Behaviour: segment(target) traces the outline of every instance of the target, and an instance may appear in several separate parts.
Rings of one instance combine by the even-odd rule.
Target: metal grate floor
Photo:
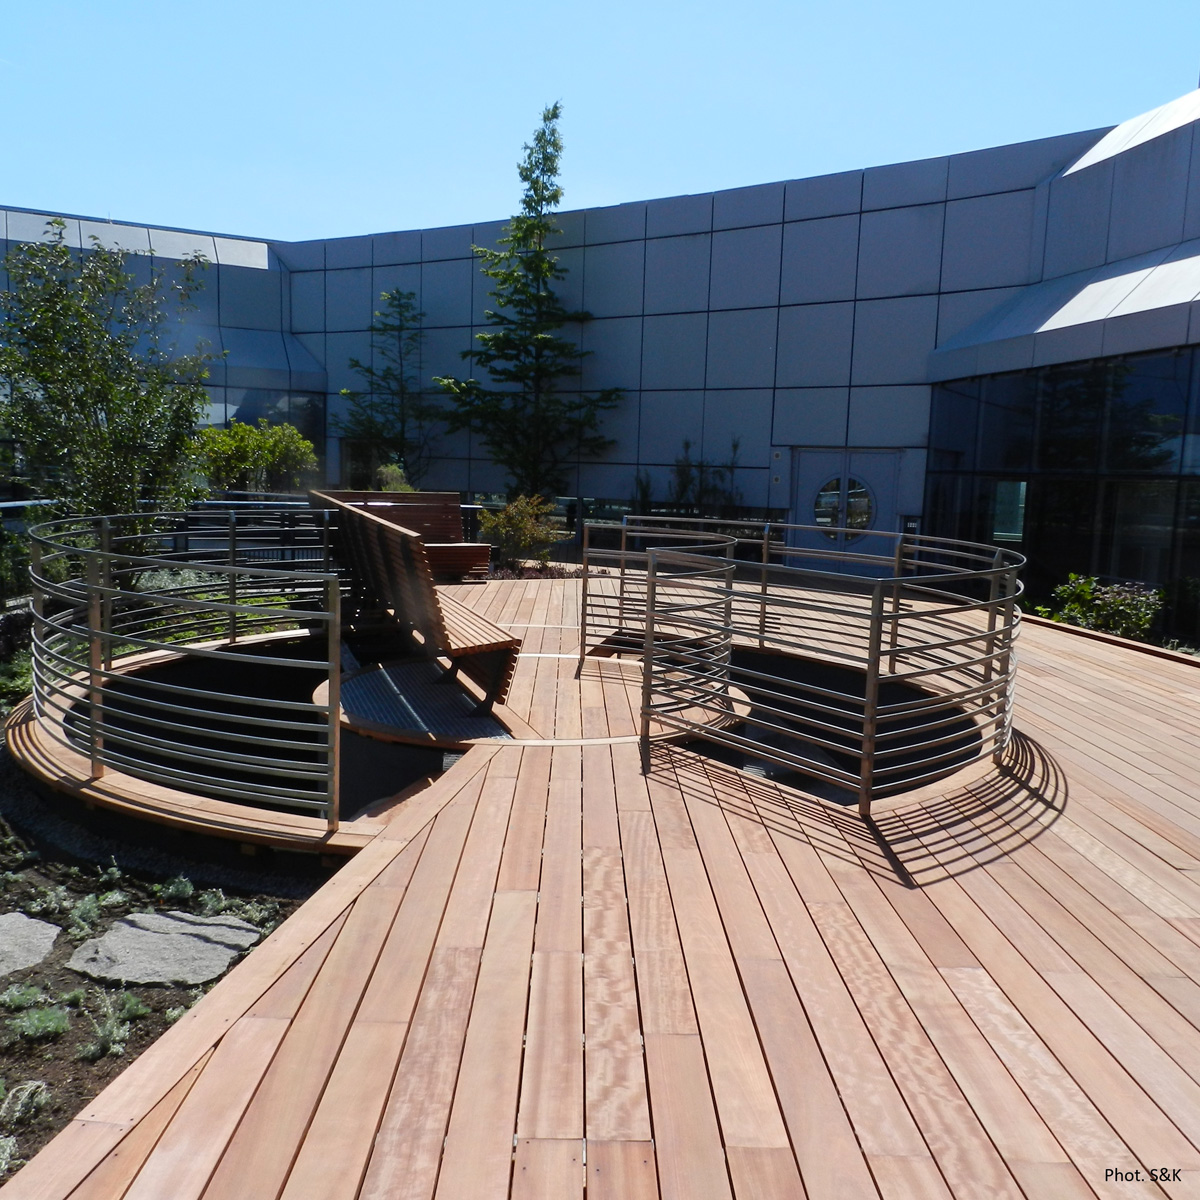
[[[435,736],[438,740],[509,739],[512,735],[491,715],[472,715],[475,703],[455,682],[441,682],[446,674],[438,664],[424,660],[389,664],[342,680],[340,695],[342,708],[349,719],[360,718],[401,731],[414,731]]]

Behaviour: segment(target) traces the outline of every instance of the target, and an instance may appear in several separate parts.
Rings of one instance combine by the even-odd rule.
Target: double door
[[[868,449],[816,450],[794,448],[792,470],[791,523],[817,527],[807,531],[795,531],[790,544],[803,548],[839,550],[861,549],[868,553],[889,553],[882,539],[870,534],[899,532],[900,521],[896,509],[901,451]]]

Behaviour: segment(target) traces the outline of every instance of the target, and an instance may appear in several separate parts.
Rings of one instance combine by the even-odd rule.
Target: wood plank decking
[[[1197,667],[1031,624],[1023,631],[1016,739],[1003,772],[977,770],[919,796],[880,802],[869,826],[853,812],[662,744],[648,776],[641,775],[628,690],[597,671],[576,680],[577,584],[505,582],[470,591],[487,616],[525,639],[508,706],[538,743],[477,746],[433,786],[413,797],[332,880],[135,1063],[3,1189],[4,1200],[213,1200],[217,1197],[662,1200],[881,1198],[1200,1196],[1200,674]],[[1150,1170],[1180,1173],[1152,1184]]]

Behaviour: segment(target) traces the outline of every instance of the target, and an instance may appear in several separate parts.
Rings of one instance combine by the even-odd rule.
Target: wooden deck
[[[508,707],[532,731],[527,742],[475,747],[434,785],[405,802],[349,864],[118,1079],[2,1191],[6,1200],[417,1198],[445,1200],[674,1200],[885,1197],[1061,1198],[1200,1195],[1200,673],[1195,666],[1031,624],[1024,629],[1016,740],[1003,773],[978,768],[922,795],[880,802],[869,826],[852,812],[660,743],[648,778],[640,773],[627,691],[595,674],[574,680],[578,596],[573,583],[510,583],[474,590],[489,617],[526,639]],[[1152,1184],[1150,1170],[1180,1174]]]

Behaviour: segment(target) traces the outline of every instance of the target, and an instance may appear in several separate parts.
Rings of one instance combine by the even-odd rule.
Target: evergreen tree
[[[427,470],[434,430],[441,415],[441,408],[420,391],[419,370],[424,312],[418,311],[415,293],[396,290],[381,293],[382,308],[375,312],[370,331],[375,365],[351,358],[348,365],[361,376],[366,386],[363,393],[344,388],[340,394],[351,402],[347,415],[336,422],[338,430],[361,459],[366,474],[373,477],[378,467],[392,465],[400,468],[411,482],[418,486]]]
[[[590,313],[568,311],[554,292],[554,284],[567,274],[548,246],[558,229],[552,214],[564,195],[557,179],[563,144],[557,126],[562,111],[558,102],[543,111],[542,123],[517,170],[525,187],[520,211],[507,225],[496,249],[473,246],[483,273],[496,283],[490,294],[496,306],[485,313],[489,329],[476,335],[476,347],[462,355],[487,371],[491,387],[474,378],[441,377],[435,380],[454,400],[446,421],[450,430],[469,429],[479,437],[492,456],[508,473],[511,495],[554,496],[568,489],[568,468],[580,459],[597,456],[614,443],[601,432],[600,415],[620,402],[621,390],[612,388],[586,395],[577,388],[584,352],[560,333],[564,326],[590,320]]]

